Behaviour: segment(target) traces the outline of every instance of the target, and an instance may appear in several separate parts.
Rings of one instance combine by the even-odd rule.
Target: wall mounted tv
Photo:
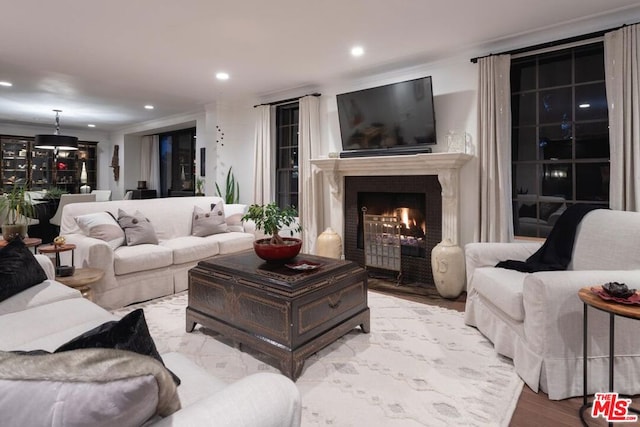
[[[337,95],[337,101],[343,152],[340,153],[340,157],[350,157],[413,154],[431,152],[429,145],[436,144],[435,120],[431,76]]]

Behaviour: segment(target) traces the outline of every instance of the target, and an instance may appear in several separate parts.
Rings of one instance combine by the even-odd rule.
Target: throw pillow
[[[244,226],[242,222],[242,217],[246,214],[248,207],[246,204],[228,204],[224,206],[225,216],[225,220],[227,224],[229,231],[244,232]]]
[[[0,251],[0,302],[4,300],[44,281],[47,279],[46,274],[32,253],[20,238],[16,238],[11,241],[4,247]]]
[[[222,202],[211,205],[211,210],[207,211],[195,205],[192,220],[192,235],[195,236],[203,237],[215,234],[224,233],[229,231],[225,221],[224,208],[224,204]]]
[[[149,332],[144,315],[143,309],[137,309],[117,321],[110,321],[84,333],[59,347],[54,353],[85,348],[108,348],[131,351],[140,354],[152,357],[165,365]],[[180,384],[180,379],[169,370],[177,386]]]
[[[132,246],[142,244],[158,244],[158,239],[151,223],[141,212],[137,211],[132,215],[128,214],[120,209],[118,211],[118,222],[120,226],[124,231],[127,245]]]
[[[115,249],[124,244],[125,238],[125,233],[113,216],[107,212],[98,212],[75,217],[75,220],[85,235],[107,242],[112,249]]]

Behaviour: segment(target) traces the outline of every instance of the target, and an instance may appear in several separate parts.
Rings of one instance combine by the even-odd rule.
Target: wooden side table
[[[104,271],[96,268],[80,268],[75,270],[74,275],[66,277],[56,277],[57,281],[80,291],[83,297],[93,301],[93,292],[90,285],[101,279],[104,275]]]
[[[23,241],[25,245],[25,246],[34,248],[34,254],[36,250],[35,248],[40,245],[42,244],[42,240],[40,238],[36,238],[26,237]],[[0,239],[0,248],[6,246],[9,242],[3,239]]]
[[[55,263],[56,277],[58,277],[58,269],[61,265],[60,264],[60,253],[63,252],[72,251],[72,260],[71,265],[74,266],[74,251],[77,245],[71,244],[65,244],[61,245],[52,245],[42,246],[37,249],[42,254],[55,254]]]
[[[592,406],[594,402],[588,402],[587,395],[588,391],[587,380],[587,367],[588,319],[587,310],[589,306],[609,314],[609,392],[614,392],[614,346],[615,324],[615,316],[619,316],[632,319],[640,320],[640,306],[634,305],[627,305],[611,301],[604,300],[590,290],[593,287],[585,287],[579,290],[578,295],[583,304],[583,404],[579,410],[579,415],[583,425],[586,425],[584,418],[584,410]],[[637,409],[629,407],[628,410],[637,414],[640,413]]]

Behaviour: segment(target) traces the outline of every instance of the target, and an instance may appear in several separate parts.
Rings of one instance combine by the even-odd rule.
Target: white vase
[[[462,249],[453,243],[450,239],[446,238],[432,249],[431,256],[431,263],[434,282],[440,295],[445,298],[457,298],[464,289],[465,281],[465,272],[464,257]]]
[[[342,255],[342,242],[340,236],[334,231],[329,227],[322,233],[318,237],[316,243],[316,252],[318,256],[322,256],[336,259],[340,259]]]

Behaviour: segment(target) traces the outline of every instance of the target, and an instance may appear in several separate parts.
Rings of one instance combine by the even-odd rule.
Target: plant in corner
[[[28,218],[33,216],[35,210],[28,194],[24,186],[15,185],[9,192],[0,197],[0,212],[2,216],[2,234],[4,239],[8,241],[18,237],[25,238],[27,234]]]
[[[195,195],[198,196],[204,196],[204,179],[200,178],[197,178],[196,181],[196,190]]]
[[[281,237],[279,233],[285,227],[296,225],[291,229],[291,234],[295,231],[301,231],[300,225],[296,224],[297,216],[297,210],[292,206],[281,209],[274,203],[270,203],[266,205],[252,204],[242,219],[244,221],[253,221],[257,230],[262,230],[270,238],[259,239],[254,242],[254,249],[259,257],[270,262],[281,262],[295,257],[299,252],[301,247],[302,241],[299,239],[291,237]]]
[[[223,195],[217,182],[215,183],[216,191],[216,195],[223,198],[225,204],[234,204],[239,202],[239,184],[236,180],[232,172],[232,167],[230,167],[228,172],[226,176],[225,189],[225,194]]]

